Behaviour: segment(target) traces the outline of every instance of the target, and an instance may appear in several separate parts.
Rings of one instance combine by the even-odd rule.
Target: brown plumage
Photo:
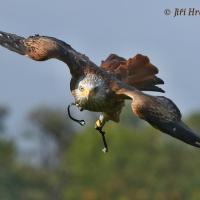
[[[118,88],[116,86],[115,89],[116,93],[120,95],[124,95],[130,97],[132,100],[132,110],[135,115],[140,118],[146,121],[150,124],[155,128],[158,129],[163,132],[168,134],[189,144],[196,147],[200,147],[200,137],[193,132],[181,119],[182,118],[181,113],[177,106],[174,103],[174,102],[167,98],[163,96],[153,96],[145,94],[133,88],[127,87],[123,85],[122,87],[120,82]]]
[[[4,32],[0,32],[0,44],[10,50],[29,57],[33,59],[33,60],[42,61],[53,58],[59,59],[67,64],[70,70],[72,77],[70,84],[71,92],[75,99],[75,105],[79,107],[82,110],[88,110],[96,112],[103,112],[99,119],[96,122],[95,128],[102,134],[105,147],[107,152],[107,146],[102,128],[109,119],[119,123],[119,117],[125,101],[127,99],[132,99],[132,109],[134,114],[140,118],[147,121],[154,127],[170,135],[196,147],[200,147],[200,138],[188,127],[181,121],[181,113],[175,104],[169,99],[165,97],[147,95],[141,91],[150,91],[165,92],[156,85],[164,84],[163,80],[157,77],[158,70],[150,61],[148,57],[139,54],[134,57],[127,60],[112,53],[99,67],[91,61],[90,61],[88,57],[74,50],[71,46],[64,42],[55,38],[46,36],[41,36],[37,35],[26,38]],[[82,121],[74,119],[69,113],[70,118],[78,122],[83,125]]]
[[[114,74],[117,78],[123,82],[135,87],[140,90],[147,91],[153,91],[164,92],[162,89],[155,85],[164,84],[163,80],[155,76],[158,72],[158,69],[152,64],[150,62],[149,58],[140,54],[138,54],[132,58],[130,58],[127,60],[114,54],[110,54],[107,59],[101,63],[101,67],[110,73]]]

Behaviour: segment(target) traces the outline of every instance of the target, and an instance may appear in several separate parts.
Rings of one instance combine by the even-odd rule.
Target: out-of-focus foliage
[[[49,175],[47,171],[43,169],[37,170],[31,167],[23,167],[19,165],[16,159],[16,147],[14,143],[10,140],[4,136],[5,137],[0,137],[0,199],[5,200],[15,200],[13,199],[22,200],[36,200],[34,199],[41,200],[48,199],[49,196],[46,188],[50,187],[49,186],[48,180],[48,175]],[[3,120],[7,113],[7,109],[3,107],[0,107],[0,117],[1,127],[5,127],[5,121]],[[41,189],[42,186],[42,191]]]
[[[4,131],[5,126],[4,125],[4,121],[3,121],[5,117],[8,113],[8,109],[4,107],[0,106],[0,134],[3,130]]]
[[[200,199],[200,174],[199,170],[200,162],[200,150],[183,143],[159,132],[149,126],[138,125],[135,129],[129,120],[119,124],[110,123],[106,127],[108,144],[110,149],[108,154],[105,154],[101,151],[102,143],[100,135],[92,128],[87,128],[83,132],[75,134],[68,141],[63,134],[68,131],[73,131],[72,127],[62,112],[46,108],[43,111],[41,108],[31,113],[32,119],[44,136],[49,134],[58,142],[57,145],[62,144],[65,148],[60,149],[60,159],[57,167],[48,168],[44,165],[38,167],[21,164],[20,160],[16,160],[16,149],[14,143],[3,139],[0,140],[0,199],[11,200],[98,200],[106,199],[115,200],[150,200],[154,199],[163,200],[196,200]],[[200,132],[200,114],[196,113],[191,115],[187,120],[191,127]]]
[[[7,108],[3,107],[0,107],[0,118],[5,117],[5,115],[6,115],[8,111]]]
[[[74,129],[69,118],[67,118],[67,112],[66,114],[63,110],[47,107],[39,107],[31,112],[29,115],[29,119],[36,129],[33,132],[38,131],[40,136],[40,140],[42,144],[41,150],[41,154],[43,154],[44,162],[44,166],[48,167],[53,163],[58,163],[57,167],[59,168],[60,163],[58,162],[62,162],[63,158],[63,153],[65,150],[70,144],[74,135]],[[55,150],[53,154],[51,150],[51,155],[49,155],[48,150],[48,149],[53,147],[51,145],[53,141]],[[56,162],[52,162],[52,158],[54,161]]]
[[[134,128],[138,128],[143,126],[145,124],[142,121],[133,114],[132,109],[130,109],[131,107],[131,102],[126,102],[125,107],[124,107],[120,116],[120,123],[121,123],[125,126],[127,126],[131,128],[131,127]]]
[[[200,112],[194,112],[196,113],[192,113],[189,117],[187,121],[190,126],[196,131],[200,133]]]
[[[100,138],[90,133],[93,132],[89,129],[83,134],[78,135],[69,152],[70,156],[70,164],[71,176],[70,187],[64,193],[65,199],[82,199],[86,200],[107,199],[123,200],[134,199],[142,200],[149,199],[157,199],[161,200],[176,199],[184,200],[189,199],[200,199],[200,193],[199,189],[200,181],[199,165],[200,165],[199,149],[193,148],[167,137],[168,141],[161,136],[158,132],[150,128],[139,131],[131,130],[121,126],[112,128],[107,136],[109,138],[110,152],[106,155],[99,151],[100,147]]]
[[[67,114],[60,110],[46,107],[39,107],[39,108],[31,112],[29,116],[31,121],[46,134],[50,134],[53,138],[55,138],[59,145],[64,142],[65,144],[70,142],[70,137],[71,137],[73,132],[74,132],[72,127],[68,120],[67,119]]]

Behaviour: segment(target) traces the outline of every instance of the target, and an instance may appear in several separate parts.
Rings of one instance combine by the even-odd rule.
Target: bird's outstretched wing
[[[89,60],[89,58],[82,54],[74,50],[71,46],[64,42],[55,38],[46,36],[41,36],[37,35],[26,38],[13,34],[7,33],[0,31],[0,45],[5,47],[6,48],[19,54],[27,56],[37,61],[43,61],[48,59],[55,58],[60,60],[64,62],[69,66],[70,70],[70,71],[73,76],[81,72],[83,68],[87,66],[96,67],[94,63]]]
[[[120,83],[116,85],[118,86],[113,87],[117,95],[123,96],[122,95],[130,97],[132,100],[132,110],[135,115],[151,124],[153,127],[167,134],[193,146],[200,148],[200,137],[191,130],[181,119],[181,113],[177,106],[169,99],[165,97],[161,96],[153,96],[145,94],[133,88]]]
[[[164,92],[164,90],[163,90],[156,85],[163,84],[164,84],[164,81],[156,76],[157,72],[158,74],[158,69],[152,64],[150,62],[149,58],[140,54],[138,54],[132,58],[130,58],[127,60],[114,54],[110,54],[107,59],[101,63],[101,68],[102,68],[109,72],[113,74],[120,80],[130,85],[135,87],[140,90],[147,91],[151,91]]]

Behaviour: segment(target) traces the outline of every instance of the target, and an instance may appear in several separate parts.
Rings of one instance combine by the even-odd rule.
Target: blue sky
[[[111,0],[86,0],[82,1],[74,0],[42,1],[36,0],[32,1],[22,0],[18,1],[8,0],[1,3],[1,13],[0,18],[1,30],[26,36],[37,34],[53,36],[63,40],[70,44],[77,50],[89,56],[92,60],[98,64],[111,53],[115,53],[127,58],[139,53],[148,55],[152,63],[156,65],[160,71],[159,76],[165,80],[165,84],[163,87],[166,91],[166,96],[170,98],[177,104],[184,114],[200,109],[199,78],[200,68],[199,59],[200,55],[199,51],[200,43],[200,16],[182,16],[176,17],[164,15],[164,11],[167,7],[173,11],[176,8],[193,8],[200,9],[200,5],[199,1],[189,1],[185,2],[177,0],[160,1],[128,0],[121,1]],[[65,107],[73,100],[69,90],[70,73],[65,64],[55,60],[51,60],[44,62],[36,62],[8,51],[0,47],[0,104],[4,104],[10,107],[13,116],[9,120],[9,125],[14,128],[23,126],[26,113],[38,105],[45,105]]]

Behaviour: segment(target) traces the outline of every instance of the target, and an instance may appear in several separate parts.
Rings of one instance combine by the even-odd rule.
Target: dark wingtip
[[[165,93],[165,91],[161,88],[157,86],[148,86],[150,87],[140,88],[140,90],[145,91],[149,91],[158,92]]]
[[[157,89],[156,91],[158,92],[165,93],[165,89],[164,91],[162,88],[155,86]]]
[[[192,132],[192,133],[194,136],[194,140],[193,144],[190,145],[200,148],[200,138],[197,134]]]
[[[26,55],[25,54],[26,49],[22,41],[24,40],[24,38],[16,35],[14,34],[8,33],[1,31],[0,32],[0,45],[10,50],[20,54],[22,55]]]
[[[196,148],[200,148],[200,142],[198,141],[197,140],[193,146],[198,147]]]
[[[159,129],[163,132],[184,142],[195,147],[196,147],[200,148],[200,137],[195,133],[185,124],[181,121],[179,122],[173,122],[163,123],[159,125]]]
[[[154,82],[155,80],[154,84],[156,85],[160,84],[164,84],[164,81],[160,78],[156,76],[155,75]]]

